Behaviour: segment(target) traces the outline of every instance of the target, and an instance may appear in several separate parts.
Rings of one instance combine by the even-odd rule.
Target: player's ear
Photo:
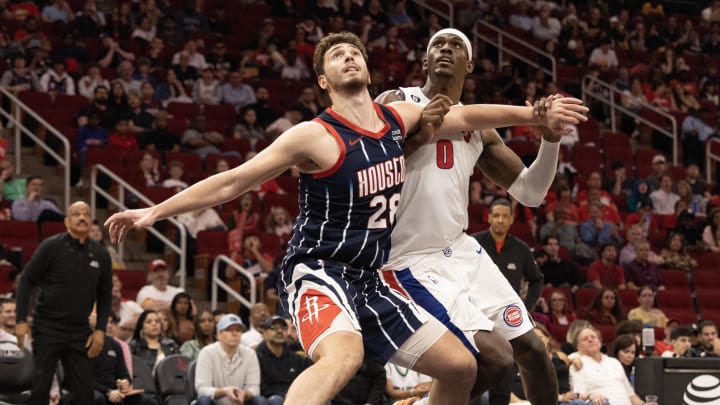
[[[320,88],[324,90],[327,90],[327,80],[325,75],[319,75],[317,78],[317,82]]]
[[[428,67],[428,61],[427,57],[423,57],[422,62],[422,71],[425,73],[427,73]]]
[[[472,58],[468,60],[466,70],[468,74],[473,72],[474,70],[474,61]]]

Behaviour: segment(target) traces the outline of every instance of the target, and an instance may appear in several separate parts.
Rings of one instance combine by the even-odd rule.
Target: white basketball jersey
[[[398,209],[394,228],[392,232],[389,259],[384,268],[398,270],[406,268],[425,254],[441,251],[464,232],[468,225],[469,183],[476,163],[483,149],[482,139],[478,130],[473,130],[454,134],[438,135],[430,142],[422,146],[406,158],[406,175]],[[419,87],[401,88],[407,101],[425,105],[430,101]]]

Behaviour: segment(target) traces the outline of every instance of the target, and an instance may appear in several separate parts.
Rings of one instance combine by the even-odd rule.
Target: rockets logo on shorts
[[[523,313],[521,309],[518,305],[513,304],[506,307],[503,313],[503,319],[505,323],[509,326],[513,327],[517,327],[521,325],[524,321],[523,317]]]
[[[328,329],[341,310],[327,295],[317,290],[311,289],[307,289],[301,296],[299,301],[300,305],[297,314],[297,318],[299,321],[299,334],[304,347],[311,347],[314,341]]]

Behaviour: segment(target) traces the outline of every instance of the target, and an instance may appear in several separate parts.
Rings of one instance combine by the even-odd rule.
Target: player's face
[[[489,222],[491,230],[494,234],[502,235],[507,234],[508,231],[513,222],[513,218],[511,208],[507,206],[499,205],[495,205],[492,209],[489,216]]]
[[[368,70],[360,49],[350,44],[344,43],[333,45],[326,53],[324,59],[325,74],[321,75],[318,79],[318,83],[323,89],[355,93],[367,88],[370,78]]]
[[[435,37],[430,45],[425,67],[430,75],[458,76],[463,77],[468,73],[472,71],[471,55],[467,55],[467,49],[462,39],[455,35],[451,34],[446,34]]]

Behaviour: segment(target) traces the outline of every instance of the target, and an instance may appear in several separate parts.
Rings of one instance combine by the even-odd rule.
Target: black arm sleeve
[[[29,302],[29,297],[33,287],[39,284],[49,266],[52,250],[53,240],[47,240],[41,244],[32,256],[30,260],[21,274],[20,282],[17,288],[16,313],[16,318],[17,322],[26,321],[28,313]]]
[[[96,311],[97,317],[96,330],[100,330],[105,331],[108,319],[111,311],[112,293],[112,268],[111,259],[106,249],[101,249],[100,259],[101,273],[100,278],[98,281],[96,294],[97,298]]]

